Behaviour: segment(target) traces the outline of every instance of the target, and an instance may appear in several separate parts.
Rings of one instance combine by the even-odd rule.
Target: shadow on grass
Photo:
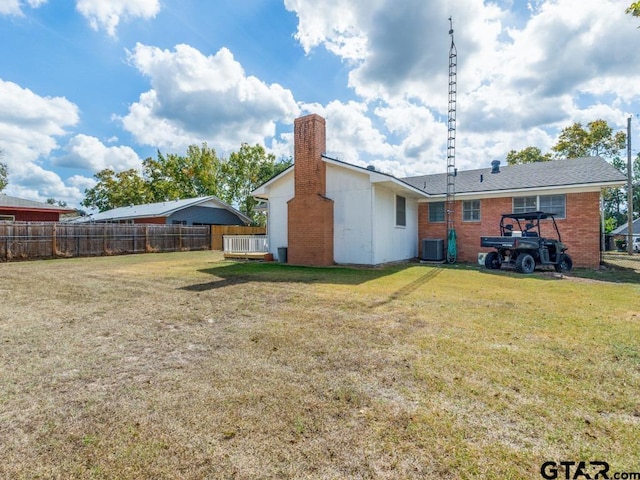
[[[521,274],[510,268],[502,268],[498,270],[492,270],[481,267],[469,267],[482,273],[490,275],[511,276],[515,278],[532,278],[540,280],[555,281],[562,280],[566,278],[575,278],[605,282],[614,283],[627,283],[640,284],[640,273],[634,269],[608,263],[606,263],[597,269],[585,268],[577,268],[568,273],[557,273],[553,268],[549,269],[537,269],[531,274]]]
[[[349,266],[315,267],[296,266],[272,262],[239,261],[241,262],[220,262],[209,268],[198,270],[213,276],[212,280],[208,282],[182,287],[183,290],[199,292],[252,282],[271,282],[317,284],[358,285],[385,277],[419,265],[418,263],[406,263],[382,267],[363,267]],[[567,274],[560,274],[551,269],[538,269],[531,275],[520,274],[511,269],[490,270],[478,265],[477,264],[429,265],[428,271],[374,306],[384,305],[411,293],[434,278],[444,269],[453,268],[459,270],[478,271],[488,275],[510,276],[515,279],[526,278],[547,281],[557,281],[572,277],[614,283],[629,283],[640,284],[640,274],[636,269],[607,264],[601,269],[575,269]]]
[[[251,282],[269,282],[302,283],[310,284],[317,283],[332,284],[357,285],[393,274],[416,265],[414,264],[404,264],[385,267],[314,267],[296,266],[277,263],[271,263],[246,261],[248,262],[222,262],[216,266],[198,271],[212,275],[215,279],[209,282],[182,287],[183,290],[198,292]]]
[[[371,309],[385,305],[409,295],[436,277],[444,269],[441,267],[433,267],[423,275],[393,293],[386,299],[375,303],[371,305]]]

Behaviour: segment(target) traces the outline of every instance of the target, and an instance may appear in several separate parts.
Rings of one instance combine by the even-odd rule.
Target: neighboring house
[[[123,207],[118,208],[78,218],[73,221],[79,223],[95,222],[100,223],[129,223],[203,225],[247,225],[251,223],[251,219],[214,196],[202,197]]]
[[[72,214],[76,210],[51,204],[28,200],[3,194],[0,194],[0,221],[17,221],[40,222],[58,222],[61,214]]]
[[[628,236],[628,222],[626,222],[608,234],[610,235],[622,237],[624,236]],[[635,236],[640,236],[640,218],[637,219],[632,222],[632,234]]]
[[[325,156],[325,122],[322,117],[312,114],[296,120],[294,126],[294,165],[255,190],[254,196],[268,201],[267,228],[271,253],[276,254],[279,247],[287,247],[289,263],[308,265],[354,264],[375,265],[420,257],[421,239],[446,239],[446,174],[419,176],[401,179],[367,168],[358,167]],[[556,213],[559,227],[576,266],[598,266],[600,258],[600,195],[603,188],[621,186],[626,178],[600,157],[586,158],[500,167],[496,161],[491,168],[458,172],[455,179],[456,195],[454,222],[457,235],[458,261],[476,263],[479,252],[490,250],[480,248],[480,236],[497,235],[500,216],[504,213],[544,210]]]

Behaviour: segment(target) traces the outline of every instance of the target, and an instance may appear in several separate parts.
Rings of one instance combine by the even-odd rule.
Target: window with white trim
[[[562,194],[558,195],[553,195],[539,196],[538,205],[539,203],[539,210],[548,213],[554,213],[557,218],[566,218],[566,196]]]
[[[480,200],[473,200],[469,201],[463,201],[463,221],[480,221]]]
[[[562,194],[555,195],[545,195],[521,197],[513,197],[513,213],[523,213],[535,211],[542,211],[546,213],[554,213],[557,218],[566,218],[566,195]]]
[[[396,226],[400,226],[405,227],[406,225],[406,198],[398,195],[396,195]]]
[[[428,204],[429,212],[428,219],[430,223],[440,223],[445,221],[445,202],[435,202]]]
[[[15,221],[15,216],[13,215],[0,215],[0,221],[12,222]]]

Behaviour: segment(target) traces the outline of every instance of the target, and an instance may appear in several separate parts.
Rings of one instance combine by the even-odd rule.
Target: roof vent
[[[499,173],[500,173],[500,160],[493,160],[491,163],[492,168],[491,172],[492,174]]]
[[[370,171],[374,171],[375,173],[376,169],[374,165],[369,165],[365,168]]]

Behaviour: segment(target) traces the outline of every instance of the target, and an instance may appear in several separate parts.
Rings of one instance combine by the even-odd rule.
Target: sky
[[[9,183],[3,193],[37,201],[53,198],[79,207],[86,189],[95,185],[94,174],[103,169],[140,169],[143,159],[169,153],[185,154],[188,145],[206,143],[224,158],[244,144],[262,144],[279,159],[292,156],[293,119],[314,112],[326,118],[328,155],[361,166],[370,165],[399,177],[446,172],[447,120],[450,16],[457,50],[456,167],[462,170],[488,167],[494,158],[505,162],[506,153],[533,145],[547,152],[567,125],[604,119],[616,130],[626,130],[628,117],[632,117],[632,145],[635,157],[640,140],[640,20],[624,13],[628,0],[243,0],[0,0],[0,161],[9,167]]]

